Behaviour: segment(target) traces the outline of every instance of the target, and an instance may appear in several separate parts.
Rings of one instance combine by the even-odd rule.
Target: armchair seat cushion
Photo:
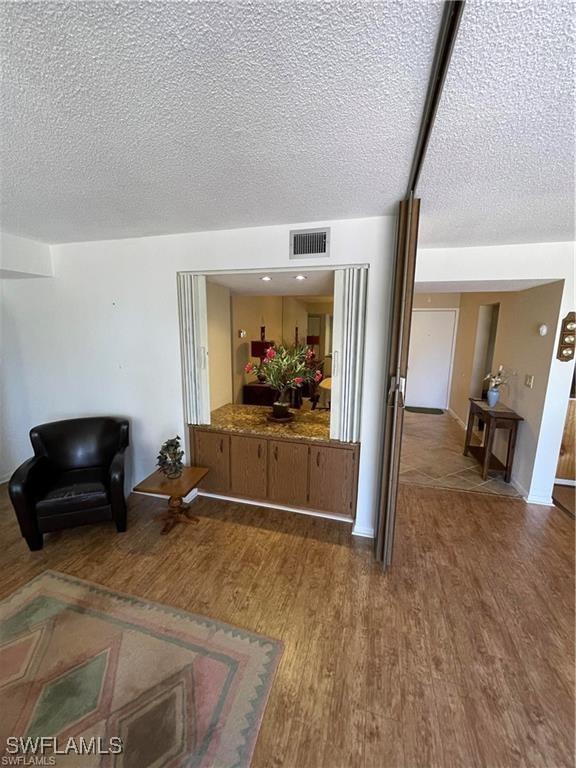
[[[105,476],[101,468],[88,468],[63,472],[58,477],[55,483],[51,486],[42,499],[38,500],[36,504],[36,511],[39,517],[106,506],[110,504],[110,498],[105,482]]]

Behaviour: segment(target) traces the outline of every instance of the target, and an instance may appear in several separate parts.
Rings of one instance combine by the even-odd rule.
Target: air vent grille
[[[330,230],[325,228],[321,229],[294,231],[290,231],[290,259],[307,258],[321,256],[328,256],[329,252]]]

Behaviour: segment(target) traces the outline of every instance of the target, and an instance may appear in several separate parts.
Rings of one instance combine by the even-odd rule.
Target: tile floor
[[[413,413],[406,411],[404,415],[404,426],[400,478],[401,482],[412,484],[519,497],[518,491],[510,484],[505,482],[500,473],[490,472],[486,481],[482,479],[480,467],[475,458],[463,456],[465,431],[455,419],[447,413],[440,415]],[[480,445],[481,436],[478,432],[476,439]]]

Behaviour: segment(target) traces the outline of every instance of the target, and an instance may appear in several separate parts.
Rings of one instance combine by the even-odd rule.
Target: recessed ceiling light
[[[308,278],[304,275],[297,275],[295,278],[295,279],[300,281],[305,280]]]
[[[267,282],[272,280],[273,279],[269,276],[264,276],[260,278],[262,281],[266,281]]]

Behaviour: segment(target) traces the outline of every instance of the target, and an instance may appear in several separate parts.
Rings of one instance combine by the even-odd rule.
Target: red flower
[[[250,362],[248,363],[247,363],[244,369],[247,374],[248,374],[252,373],[254,369],[254,365]]]
[[[314,380],[318,383],[322,380],[323,376],[323,374],[319,371],[317,371],[314,377]]]
[[[300,386],[303,382],[303,378],[301,377],[295,377],[294,380],[294,384],[297,384],[295,385]]]
[[[274,359],[276,355],[276,350],[272,347],[271,347],[267,349],[266,353],[266,357],[269,361],[270,360]]]

